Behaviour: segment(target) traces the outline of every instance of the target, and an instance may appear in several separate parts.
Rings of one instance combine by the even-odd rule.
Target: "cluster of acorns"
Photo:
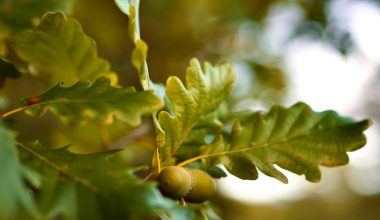
[[[178,200],[182,198],[187,202],[194,203],[200,203],[205,201],[209,199],[213,194],[215,192],[216,186],[215,180],[207,173],[199,169],[195,169],[185,168],[177,166],[170,166],[163,169],[158,176],[159,187],[161,191],[164,195],[173,199]]]

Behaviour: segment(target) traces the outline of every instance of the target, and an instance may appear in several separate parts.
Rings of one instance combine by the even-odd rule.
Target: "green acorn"
[[[158,177],[159,187],[162,193],[166,196],[175,199],[179,199],[183,198],[187,202],[196,203],[200,203],[205,201],[209,199],[214,193],[216,189],[216,184],[213,178],[205,172],[201,170],[197,169],[191,169],[175,166],[170,166],[163,169],[160,173]]]

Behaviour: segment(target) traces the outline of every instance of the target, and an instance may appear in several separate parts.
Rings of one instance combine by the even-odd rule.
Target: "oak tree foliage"
[[[141,39],[139,20],[139,0],[114,0],[128,20],[128,33],[134,47],[131,53],[131,63],[136,69],[142,88],[119,85],[117,73],[113,71],[109,62],[98,55],[95,42],[86,34],[78,21],[68,15],[72,2],[55,0],[43,1],[19,0],[15,1],[0,1],[0,28],[4,29],[0,36],[1,84],[7,83],[4,79],[29,76],[43,85],[43,91],[23,95],[20,105],[3,111],[0,123],[0,219],[131,219],[147,217],[159,217],[163,219],[218,219],[210,202],[198,204],[183,204],[163,196],[158,189],[154,178],[163,167],[175,165],[202,168],[214,177],[221,177],[226,175],[221,166],[240,179],[249,180],[259,179],[258,171],[284,183],[288,182],[287,177],[273,165],[304,176],[308,181],[317,182],[321,179],[320,165],[331,167],[347,164],[349,160],[347,152],[358,150],[365,145],[366,139],[363,133],[371,124],[370,120],[357,120],[342,116],[331,110],[320,112],[315,111],[305,103],[299,102],[290,107],[275,105],[268,112],[250,111],[235,112],[228,101],[236,82],[236,74],[232,65],[227,62],[213,64],[193,58],[186,69],[184,79],[171,75],[163,85],[150,80],[147,60],[148,44]],[[107,143],[102,151],[93,153],[79,153],[71,151],[71,145],[75,145],[75,139],[66,146],[45,146],[39,140],[27,141],[19,139],[16,123],[23,124],[18,116],[23,112],[37,121],[46,115],[54,115],[55,123],[68,129],[94,123],[100,127],[103,141]],[[151,152],[148,162],[140,166],[127,163],[122,159],[135,157],[127,147],[134,143],[140,143],[134,146],[149,145]],[[109,124],[120,122],[130,135],[121,140],[122,147],[110,144]],[[150,139],[138,132],[146,127],[155,127],[147,133],[155,137]],[[0,92],[3,101],[7,98],[5,93]],[[5,102],[0,105],[1,110],[7,107]]]

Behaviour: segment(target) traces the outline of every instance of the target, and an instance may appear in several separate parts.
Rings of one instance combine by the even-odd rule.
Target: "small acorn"
[[[207,200],[212,196],[216,189],[216,185],[214,179],[204,171],[197,169],[191,169],[175,166],[170,166],[163,169],[160,173],[158,177],[159,187],[162,193],[166,196],[174,199],[178,199],[183,198],[187,202],[195,203],[199,203],[203,202]]]

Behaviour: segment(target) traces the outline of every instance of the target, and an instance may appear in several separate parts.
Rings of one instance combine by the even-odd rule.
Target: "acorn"
[[[177,200],[183,198],[186,202],[195,203],[200,203],[205,201],[209,199],[214,193],[216,189],[216,184],[213,178],[205,172],[201,170],[197,169],[192,169],[175,166],[170,166],[163,169],[160,173],[158,177],[159,187],[161,192],[166,196]]]

